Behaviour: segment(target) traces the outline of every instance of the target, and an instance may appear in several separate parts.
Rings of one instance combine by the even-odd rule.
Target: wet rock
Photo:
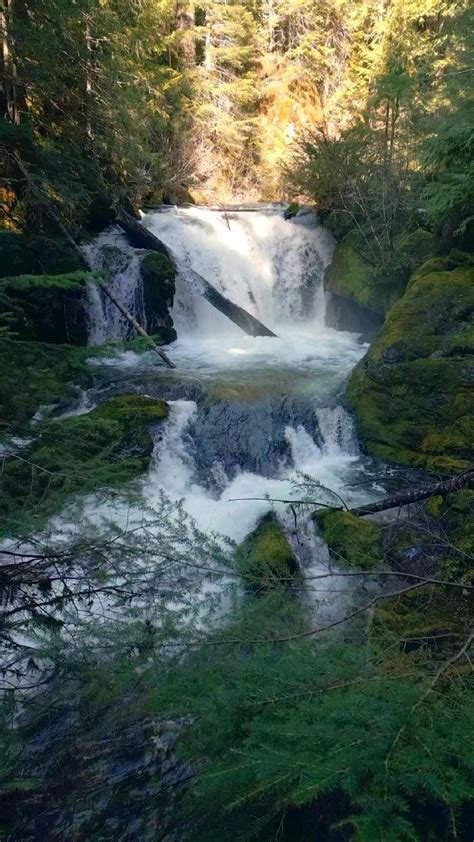
[[[284,398],[276,401],[263,401],[253,404],[234,403],[223,401],[202,408],[188,430],[189,435],[195,444],[195,463],[198,482],[208,487],[216,488],[216,464],[230,480],[241,470],[269,477],[277,475],[280,466],[288,464],[291,456],[290,445],[285,434],[286,427],[304,426],[305,430],[318,443],[322,443],[314,408],[302,401]]]

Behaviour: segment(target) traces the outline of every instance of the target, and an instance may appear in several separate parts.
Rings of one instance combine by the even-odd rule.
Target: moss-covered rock
[[[401,235],[398,239],[393,257],[382,265],[374,263],[367,258],[367,247],[353,231],[346,235],[336,247],[332,262],[327,268],[325,276],[325,288],[340,296],[354,301],[360,306],[380,315],[384,315],[394,303],[403,293],[412,271],[429,256],[435,254],[435,245],[433,235],[421,228]]]
[[[176,333],[170,313],[175,292],[175,268],[165,254],[150,251],[141,262],[141,275],[143,282],[143,292],[146,322],[148,333],[159,334],[165,343],[171,342],[176,339]]]
[[[21,339],[27,341],[36,341],[63,344],[68,343],[79,345],[87,344],[88,333],[86,299],[86,282],[93,279],[93,275],[80,271],[64,275],[22,275],[3,279],[0,283],[0,306],[3,311],[9,313],[9,329]]]
[[[357,304],[370,310],[379,315],[383,315],[403,291],[409,275],[404,270],[401,274],[393,273],[393,277],[385,277],[359,253],[346,236],[336,247],[332,262],[325,271],[325,288],[330,291],[340,296],[354,300]]]
[[[295,217],[298,213],[300,209],[300,204],[297,202],[292,202],[284,209],[284,219],[289,220]]]
[[[48,237],[44,235],[29,235],[0,229],[0,277],[7,277],[26,274],[64,274],[79,271],[85,268],[82,259],[76,250],[64,239]]]
[[[0,480],[3,503],[3,532],[37,528],[47,516],[57,511],[72,494],[84,494],[95,490],[121,486],[135,479],[148,468],[153,447],[149,426],[163,421],[168,415],[168,406],[165,402],[139,395],[114,397],[86,415],[59,420],[48,420],[42,424],[37,438],[21,452],[21,460],[14,457],[5,460]]]
[[[365,569],[375,566],[382,560],[382,528],[374,523],[358,517],[350,512],[344,511],[332,511],[328,510],[315,513],[315,519],[323,537],[327,544],[332,558],[340,565]]]
[[[51,345],[35,342],[25,342],[4,338],[0,342],[0,434],[21,431],[40,406],[58,401],[67,394],[69,384],[85,387],[91,384],[95,369],[86,363],[91,349],[61,345]]]
[[[382,331],[367,354],[353,372],[347,390],[348,399],[357,415],[360,431],[369,451],[382,458],[422,467],[435,472],[450,473],[465,469],[470,463],[474,446],[473,393],[474,366],[472,356],[472,318],[474,307],[474,266],[455,255],[447,259],[439,258],[424,265],[412,276],[404,296],[389,311]]]
[[[238,557],[238,569],[247,585],[262,592],[287,584],[298,572],[298,562],[279,522],[273,513],[269,513],[262,518],[256,528],[245,540],[239,548]]]

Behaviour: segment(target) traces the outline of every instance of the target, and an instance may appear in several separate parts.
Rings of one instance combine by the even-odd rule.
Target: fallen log
[[[358,516],[363,516],[378,513],[393,508],[397,508],[436,496],[440,496],[444,497],[453,492],[463,489],[474,488],[474,467],[465,472],[445,480],[419,487],[392,495],[381,500],[362,506],[350,509],[349,511]]]
[[[358,516],[362,516],[374,514],[391,509],[407,505],[436,496],[444,497],[455,491],[474,488],[474,467],[460,474],[445,480],[423,486],[386,497],[381,500],[363,506],[350,508],[343,506],[335,506],[312,499],[296,500],[289,498],[255,497],[229,498],[228,502],[250,500],[272,502],[278,502],[291,505],[319,506],[334,511],[345,511]]]
[[[136,247],[157,251],[166,255],[177,271],[188,278],[196,292],[200,294],[216,309],[237,325],[247,334],[255,337],[259,336],[276,337],[275,333],[268,328],[259,320],[243,308],[233,302],[221,293],[205,278],[190,268],[183,271],[173,253],[147,228],[128,214],[123,211],[117,221],[118,224],[127,235],[132,245]]]
[[[104,281],[99,284],[104,292],[125,317],[139,334],[147,340],[151,349],[157,353],[169,368],[175,368],[175,365],[163,350],[163,349],[159,347],[129,311],[124,306],[116,296],[109,286]]]

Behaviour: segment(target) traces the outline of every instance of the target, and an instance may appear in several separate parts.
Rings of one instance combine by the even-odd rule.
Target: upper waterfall
[[[324,323],[324,295],[322,281],[325,267],[331,262],[334,245],[332,235],[321,226],[315,213],[305,212],[290,220],[284,220],[282,206],[261,206],[252,212],[238,211],[224,212],[196,207],[182,208],[164,208],[144,215],[143,222],[168,248],[175,258],[180,270],[173,316],[179,337],[196,332],[203,336],[213,336],[231,329],[228,321],[214,311],[193,292],[192,271],[196,272],[212,282],[221,293],[278,332],[279,327],[295,321]]]

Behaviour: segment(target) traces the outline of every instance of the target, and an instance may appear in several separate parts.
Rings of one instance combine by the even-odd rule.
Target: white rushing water
[[[193,448],[200,445],[186,440],[186,431],[198,409],[192,401],[174,401],[166,432],[155,448],[155,465],[144,486],[149,500],[163,490],[175,499],[184,499],[187,509],[203,530],[212,529],[240,541],[270,505],[264,501],[226,503],[230,497],[291,496],[296,475],[303,472],[340,493],[360,461],[357,440],[350,415],[333,401],[348,374],[366,350],[355,335],[325,327],[323,272],[331,260],[335,241],[313,214],[305,211],[292,220],[284,220],[282,207],[268,206],[253,212],[220,212],[196,207],[159,209],[143,216],[143,222],[170,250],[180,270],[173,313],[178,339],[168,351],[182,373],[196,375],[209,385],[225,386],[227,391],[237,387],[236,400],[258,400],[263,395],[301,395],[313,406],[322,440],[318,444],[301,423],[288,426],[284,434],[292,457],[270,478],[247,472],[245,464],[236,465],[236,473],[229,481],[218,461],[212,468],[220,477],[221,499],[197,483],[193,463]],[[135,313],[141,298],[139,263],[144,252],[130,248],[116,229],[110,229],[87,248],[96,266],[115,266],[114,289]],[[192,290],[189,272],[198,272],[235,303],[244,307],[278,334],[274,337],[249,337]],[[91,341],[123,331],[121,321],[101,299],[91,301]],[[155,362],[126,351],[112,363],[130,376],[134,370]]]
[[[140,323],[144,323],[143,293],[140,272],[140,265],[144,252],[130,247],[119,228],[111,228],[101,234],[90,244],[82,248],[95,271],[107,270],[107,281],[121,301]],[[97,284],[89,282],[88,291],[89,345],[100,345],[109,340],[116,340],[132,338],[129,323],[110,299],[106,297]]]
[[[331,262],[334,244],[331,234],[321,226],[314,214],[305,213],[292,220],[285,220],[281,209],[270,206],[257,212],[236,212],[224,214],[200,208],[170,209],[145,215],[142,223],[164,242],[174,256],[180,268],[174,312],[178,335],[207,337],[226,336],[230,330],[237,335],[225,317],[218,315],[212,307],[196,295],[189,295],[190,286],[189,271],[197,272],[212,283],[219,291],[276,331],[294,321],[324,325],[324,296],[322,284],[324,269]]]

